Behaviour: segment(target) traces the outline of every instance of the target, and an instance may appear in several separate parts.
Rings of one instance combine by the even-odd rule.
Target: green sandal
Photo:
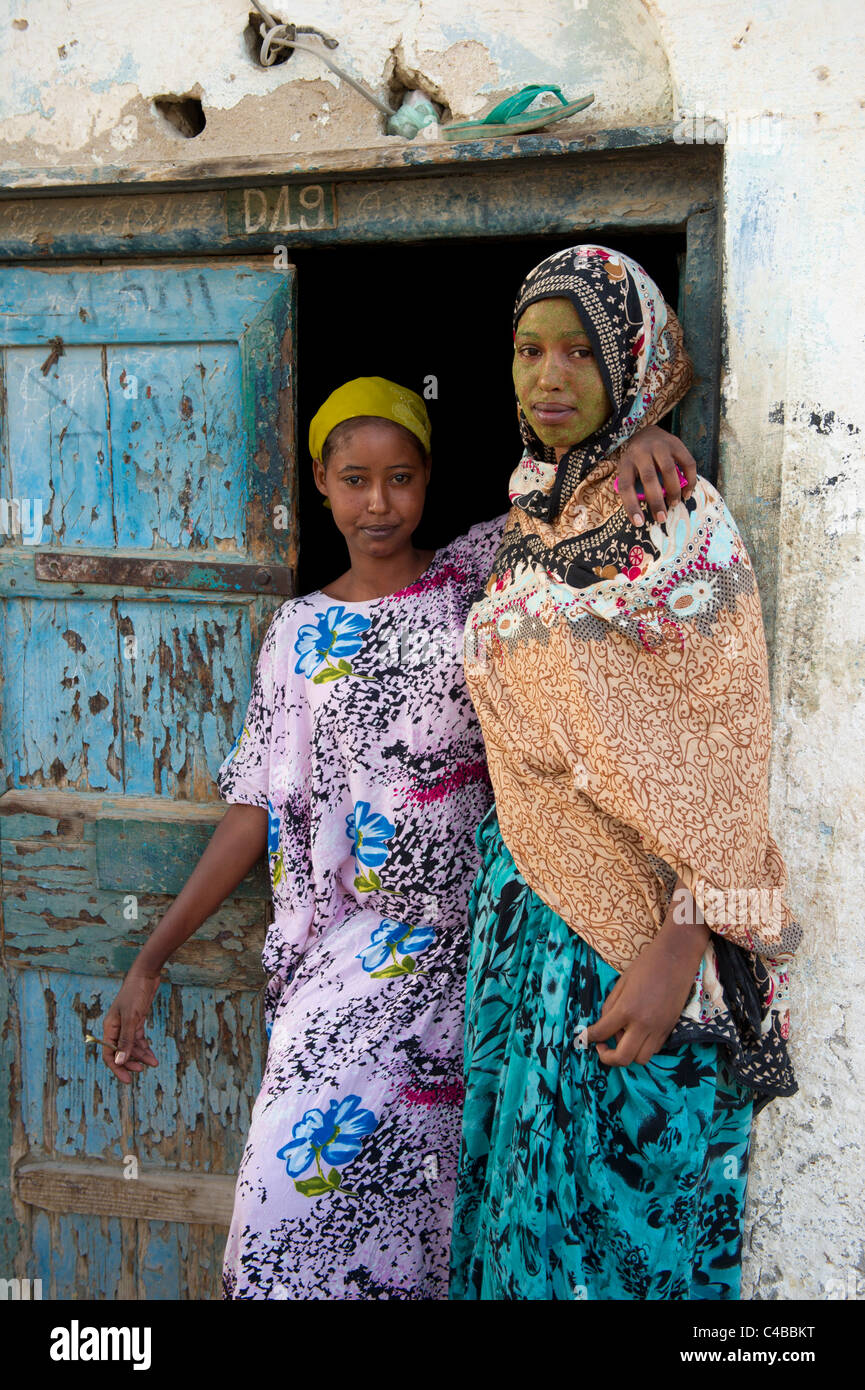
[[[569,103],[558,87],[535,84],[524,87],[519,92],[496,105],[481,119],[449,123],[441,127],[445,139],[453,142],[467,139],[514,135],[534,131],[575,114],[590,105],[594,99],[593,93]],[[561,107],[544,106],[527,113],[527,109],[536,98],[543,93],[553,93],[561,103]]]

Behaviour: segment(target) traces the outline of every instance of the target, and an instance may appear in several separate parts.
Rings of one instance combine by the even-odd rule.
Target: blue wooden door
[[[295,543],[293,328],[294,272],[253,260],[0,269],[0,563],[2,718],[0,794],[4,982],[2,1035],[7,1089],[0,1111],[3,1164],[0,1277],[39,1280],[45,1298],[215,1297],[232,1190],[262,1066],[260,949],[269,895],[262,865],[179,954],[157,998],[151,1036],[161,1065],[123,1089],[106,1070],[86,1033],[97,1033],[124,970],[192,869],[222,812],[212,776],[242,723],[254,658],[271,612],[292,589]]]

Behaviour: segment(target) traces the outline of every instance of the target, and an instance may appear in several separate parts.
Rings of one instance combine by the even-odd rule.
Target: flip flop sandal
[[[594,99],[593,93],[569,103],[558,87],[532,84],[496,105],[481,119],[449,123],[441,127],[445,139],[452,142],[468,139],[506,136],[530,132],[567,118],[585,109]],[[526,110],[536,98],[545,93],[552,93],[561,103],[561,107],[543,106],[531,111]]]

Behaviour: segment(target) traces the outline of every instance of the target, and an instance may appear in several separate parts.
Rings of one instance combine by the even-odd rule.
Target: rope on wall
[[[332,49],[338,47],[338,40],[313,27],[283,23],[270,14],[258,0],[251,1],[266,23],[259,31],[263,44],[258,58],[262,66],[271,66],[276,62],[281,52],[287,49],[308,53],[320,59],[331,70],[387,117],[394,115],[392,108],[378,98],[364,85],[338,65],[320,48],[307,43],[297,41],[297,34],[312,34],[321,39],[325,47]]]

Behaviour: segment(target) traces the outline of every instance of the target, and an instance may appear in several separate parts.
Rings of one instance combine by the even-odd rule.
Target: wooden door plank
[[[684,441],[695,457],[700,472],[714,483],[717,479],[720,394],[720,212],[717,206],[693,212],[687,221],[684,277],[680,285],[679,300],[685,341],[694,365],[694,383],[680,407],[681,433]]]
[[[282,296],[292,275],[288,269],[279,274],[251,263],[210,261],[205,265],[183,264],[126,266],[9,266],[4,271],[4,310],[0,324],[0,342],[7,346],[40,347],[57,334],[68,344],[101,346],[117,342],[119,325],[125,342],[142,344],[238,341],[266,310],[274,295]]]
[[[230,1223],[236,1179],[234,1175],[139,1169],[137,1178],[125,1179],[120,1164],[115,1171],[107,1171],[104,1164],[55,1159],[23,1162],[16,1170],[13,1181],[18,1200],[43,1211],[129,1218],[136,1220],[177,1222],[227,1228]]]
[[[0,478],[0,496],[39,499],[43,519],[42,542],[76,546],[111,546],[115,540],[107,393],[102,348],[98,345],[70,345],[46,375],[41,369],[48,355],[45,346],[10,348],[5,351],[7,388],[16,407],[7,412],[8,464]]]
[[[43,1282],[43,1296],[62,1301],[131,1299],[137,1297],[137,1224],[134,1220],[103,1217],[96,1219],[73,1212],[67,1213],[46,1210],[18,1203],[25,1213],[36,1267]]]
[[[155,1222],[139,1222],[138,1286],[137,1297],[147,1300],[173,1298],[187,1301],[220,1299],[221,1293],[221,1274],[226,1236],[225,1226]]]
[[[196,863],[205,850],[212,836],[212,826],[176,823],[169,821],[107,820],[98,823],[96,831],[95,864],[99,888],[127,893],[177,895],[185,884],[191,863]],[[268,903],[271,893],[269,875],[264,856],[232,893],[232,898],[255,898]]]
[[[164,349],[130,342],[107,350],[117,547],[167,548],[179,552],[216,552],[239,556],[245,552],[246,515],[250,483],[247,456],[249,445],[240,415],[241,367],[237,343],[182,342],[173,345],[169,358]]]
[[[0,840],[0,855],[6,874],[7,889],[14,885],[17,892],[23,884],[30,883],[47,891],[58,890],[86,889],[96,884],[96,856],[94,843],[88,841],[12,840],[2,836]]]
[[[7,774],[21,787],[63,783],[74,789],[98,791],[121,789],[121,754],[118,697],[118,640],[115,621],[106,621],[98,606],[87,598],[56,602],[24,599],[3,605],[2,628],[7,654],[14,653],[20,679],[7,681],[4,694],[3,749]]]
[[[0,976],[0,1163],[5,1163],[7,1155],[14,1155],[16,1151],[15,1127],[20,1105],[18,1090],[19,1079],[16,1073],[16,1038],[14,1003],[5,958],[1,958]],[[6,1181],[0,1181],[0,1257],[7,1277],[37,1277],[29,1268],[19,1268],[19,1254],[23,1248],[22,1233],[17,1221],[10,1186]],[[2,871],[0,871],[0,886],[2,886]]]
[[[132,1138],[132,1110],[127,1088],[117,1086],[109,1076],[95,1048],[84,1043],[85,1032],[101,1020],[116,992],[116,982],[68,972],[27,969],[12,972],[20,1027],[20,1055],[28,1060],[22,1075],[21,1116],[27,1153],[73,1155],[108,1162],[120,1160]]]
[[[22,899],[13,898],[6,904],[6,946],[8,969],[30,966],[53,972],[71,971],[115,979],[115,992],[122,977],[173,900],[167,896],[157,900],[142,896],[132,905],[125,895],[88,895],[83,906],[81,895],[46,896],[44,890],[32,889]],[[163,977],[168,984],[208,986],[213,989],[258,990],[265,984],[260,958],[266,930],[268,904],[228,898],[191,940],[179,948],[164,968]],[[138,915],[129,921],[124,914],[133,907]]]
[[[80,791],[128,791],[133,795],[155,794],[189,801],[214,799],[213,775],[235,738],[249,694],[252,639],[248,606],[204,602],[174,607],[145,601],[117,604],[111,613],[89,598],[57,602],[24,599],[4,605],[3,624],[7,652],[15,651],[24,678],[7,684],[2,736],[5,767],[19,787],[59,785]],[[31,717],[35,707],[41,714],[38,722]]]
[[[249,251],[273,254],[275,243],[294,247],[364,241],[414,241],[445,237],[535,236],[541,231],[565,236],[577,228],[586,235],[613,226],[631,229],[682,227],[693,210],[717,200],[723,152],[719,146],[676,145],[668,135],[653,142],[666,148],[631,148],[630,132],[617,132],[604,151],[602,137],[594,146],[535,136],[509,141],[482,141],[437,152],[412,145],[392,161],[393,173],[381,172],[387,160],[379,156],[359,178],[353,155],[346,163],[337,152],[315,158],[321,181],[313,185],[297,164],[281,170],[242,160],[231,170],[237,192],[213,187],[197,192],[185,170],[184,188],[117,194],[120,179],[104,194],[0,200],[0,257],[15,259],[55,256],[132,256]],[[338,216],[332,220],[260,217],[260,191],[268,190],[279,208],[283,187],[295,195],[325,190],[331,182]],[[442,168],[421,169],[442,159]]]
[[[81,555],[80,564],[86,565],[85,554],[94,561],[118,559],[132,561],[134,565],[165,566],[166,581],[155,575],[152,587],[146,583],[133,588],[121,564],[103,581],[97,577],[86,583],[86,595],[92,601],[145,598],[148,602],[176,607],[184,604],[209,601],[247,606],[253,593],[273,611],[293,590],[282,563],[260,558],[246,561],[238,557],[221,562],[203,555],[198,562],[188,556],[177,561],[177,552],[132,550],[102,551],[94,549],[84,552],[66,551],[63,567],[68,569],[75,555]],[[0,599],[39,598],[55,601],[82,598],[84,591],[79,575],[67,577],[39,573],[53,555],[50,534],[46,529],[42,551],[28,545],[13,546],[10,541],[4,546],[0,536]],[[263,569],[274,572],[277,583],[272,591],[254,577]],[[285,554],[296,556],[293,538]],[[37,571],[36,556],[41,558]]]
[[[184,887],[190,864],[198,861],[212,837],[215,821],[165,820],[167,806],[160,801],[163,819],[109,817],[92,823],[76,817],[58,821],[34,815],[0,815],[0,861],[18,887],[31,886],[59,890],[74,886],[145,895],[175,895]],[[271,886],[263,857],[235,889],[231,897],[250,897],[269,901]],[[219,803],[223,815],[227,809],[224,803]]]
[[[165,798],[154,796],[121,796],[79,792],[72,793],[48,787],[39,789],[11,788],[0,795],[0,825],[8,836],[25,838],[33,833],[33,821],[27,820],[28,829],[22,829],[16,820],[18,816],[45,818],[43,833],[74,838],[95,838],[95,826],[89,823],[110,819],[127,819],[164,821],[169,803],[172,821],[182,823],[217,824],[225,814],[226,804],[216,799],[198,802],[176,799],[167,804]]]
[[[281,292],[274,293],[267,306],[239,339],[243,388],[241,395],[245,416],[244,423],[254,467],[255,486],[249,502],[247,540],[249,555],[264,562],[277,557],[294,569],[297,565],[297,467],[295,357],[296,276],[292,265],[285,269]],[[288,513],[283,521],[277,507]]]
[[[161,989],[155,1000],[147,1032],[160,1065],[141,1072],[132,1089],[135,1148],[141,1166],[232,1173],[239,1167],[261,1078],[265,1041],[261,1010],[261,994],[241,990],[229,993],[191,985],[181,988]]]
[[[158,187],[180,184],[189,189],[247,182],[251,178],[272,183],[288,175],[301,180],[335,171],[376,171],[431,167],[453,177],[468,163],[535,162],[556,155],[635,150],[674,143],[676,128],[672,121],[638,126],[588,130],[579,122],[536,133],[452,142],[407,142],[385,138],[373,146],[304,151],[280,156],[243,153],[196,161],[191,167],[187,158],[136,162],[126,165],[79,165],[3,170],[4,186],[11,190],[32,187],[37,189],[150,187],[150,196],[142,198],[144,216],[151,226],[158,222]],[[689,152],[695,147],[678,145],[672,148]],[[203,194],[187,193],[190,199],[202,198]],[[126,227],[128,237],[132,235],[134,223]]]
[[[231,747],[240,726],[249,696],[251,635],[247,607],[224,607],[210,602],[173,609],[143,601],[117,604],[118,628],[125,658],[120,662],[119,702],[122,710],[124,789],[133,795],[156,794],[188,801],[211,800],[215,791],[213,776]]]

